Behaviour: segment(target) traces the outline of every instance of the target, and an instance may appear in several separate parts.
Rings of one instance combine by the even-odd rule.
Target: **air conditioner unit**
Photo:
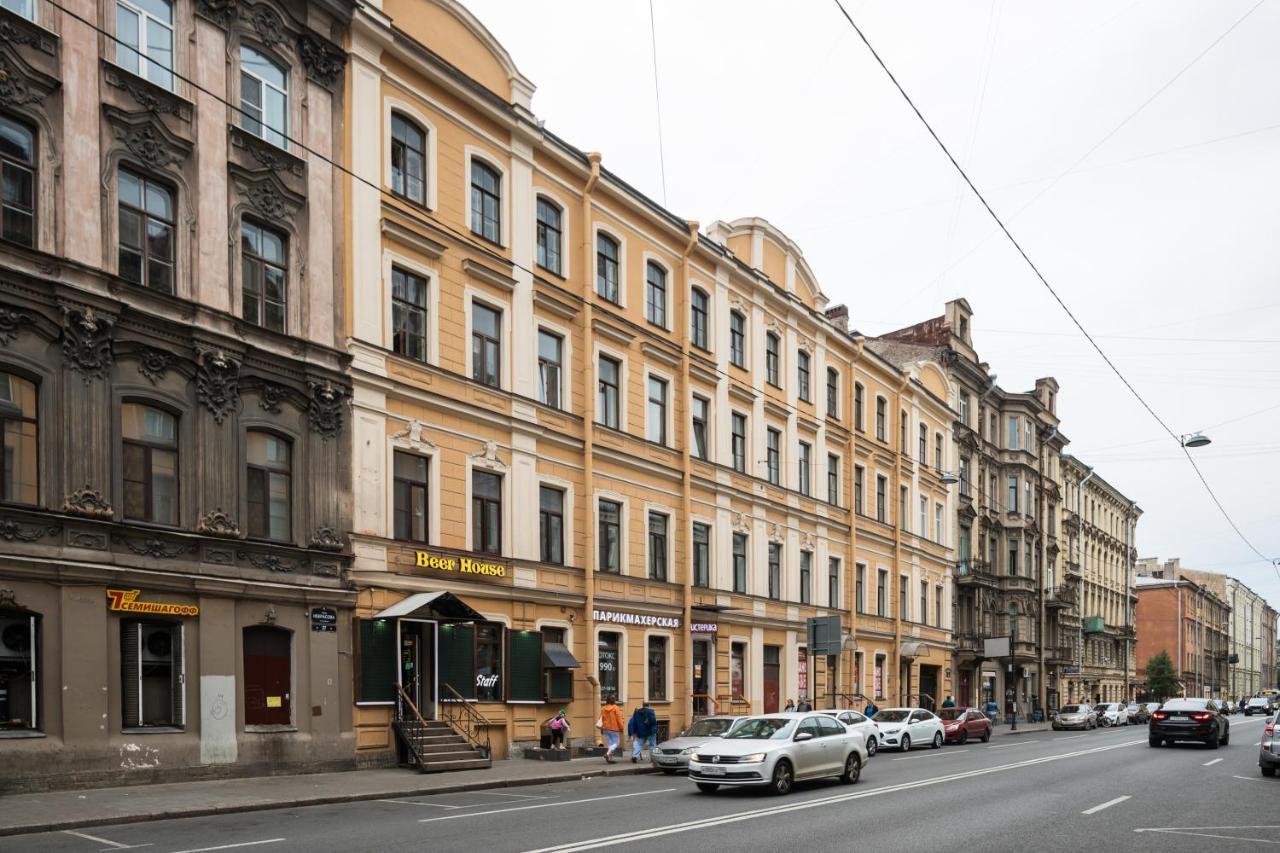
[[[30,657],[31,651],[31,626],[29,617],[23,616],[0,617],[0,659],[26,659]]]
[[[166,626],[143,626],[141,638],[141,657],[143,662],[160,663],[172,663],[173,644],[172,629]]]

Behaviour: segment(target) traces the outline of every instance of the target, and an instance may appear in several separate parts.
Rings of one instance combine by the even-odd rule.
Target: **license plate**
[[[676,759],[669,757],[660,757],[657,759],[660,764],[672,764],[676,763]]]
[[[726,773],[723,767],[711,766],[702,766],[701,771],[702,775],[714,776],[722,776]]]

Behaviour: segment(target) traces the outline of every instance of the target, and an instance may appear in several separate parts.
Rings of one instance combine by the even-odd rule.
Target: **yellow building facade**
[[[346,183],[348,349],[353,379],[354,583],[357,588],[355,723],[358,754],[366,764],[385,763],[396,751],[395,719],[447,720],[502,758],[539,744],[547,718],[566,707],[574,744],[591,743],[601,700],[612,693],[628,711],[647,699],[671,732],[702,714],[775,710],[805,694],[819,706],[942,700],[950,691],[951,537],[949,392],[946,376],[930,363],[897,368],[863,347],[842,307],[830,307],[799,247],[766,220],[749,218],[700,227],[667,211],[542,126],[531,111],[532,85],[481,23],[453,0],[386,0],[361,7],[351,27],[346,151],[355,176]],[[839,614],[844,631],[838,655],[807,656],[807,619]]]

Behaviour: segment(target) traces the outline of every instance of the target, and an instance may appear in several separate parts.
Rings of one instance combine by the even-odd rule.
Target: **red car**
[[[965,743],[971,738],[978,739],[985,743],[990,740],[992,729],[991,723],[983,713],[975,708],[943,708],[938,711],[938,716],[943,720],[944,735],[946,743]]]

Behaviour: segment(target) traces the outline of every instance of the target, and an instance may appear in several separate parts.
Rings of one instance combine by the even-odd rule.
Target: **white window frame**
[[[574,518],[575,520],[574,484],[570,481],[547,474],[537,474],[535,488],[540,503],[540,491],[543,486],[561,491],[563,495],[562,510],[562,532],[563,540],[562,547],[563,565],[567,567],[581,564],[574,561]],[[541,532],[539,526],[538,535],[538,547],[537,558],[541,561]],[[567,623],[547,622],[564,628]]]
[[[473,470],[481,470],[496,474],[501,477],[502,523],[500,557],[507,558],[513,556],[514,536],[512,499],[513,473],[507,465],[487,459],[473,457],[469,455],[466,460],[466,478],[464,488],[465,499],[464,514],[466,550],[473,552],[477,550],[472,540],[473,530],[473,497],[472,492]]]
[[[646,629],[644,633],[643,658],[643,678],[644,690],[643,699],[653,703],[651,686],[649,678],[648,653],[649,639],[654,637],[664,639],[666,648],[665,661],[665,691],[666,699],[655,701],[661,705],[674,705],[677,701],[672,694],[674,665],[674,637],[669,631],[652,629]]]
[[[535,364],[535,384],[538,380],[537,364],[537,350],[538,332],[545,331],[559,337],[561,341],[561,371],[560,394],[561,406],[556,410],[572,414],[570,395],[572,384],[566,381],[566,375],[572,367],[572,332],[567,328],[539,317],[536,322],[534,340],[535,352],[534,356]]]
[[[619,363],[618,398],[619,415],[617,429],[621,432],[626,432],[628,428],[628,418],[627,387],[629,372],[628,357],[626,351],[614,349],[596,342],[593,349],[592,368],[593,381],[590,391],[595,397],[596,403],[594,414],[596,423],[602,425],[601,413],[598,403],[600,373],[599,369],[600,357],[605,356]],[[647,388],[646,390],[646,415],[647,413]]]
[[[164,22],[130,0],[116,0],[112,5],[112,12],[118,6],[122,6],[139,18],[138,45],[127,45],[118,32],[114,37],[118,48],[135,54],[139,70],[131,73],[169,91],[173,91],[176,85],[177,75],[177,41],[176,34],[177,12],[176,3],[167,0],[173,21],[169,23]],[[171,41],[172,67],[165,68],[149,58],[148,52],[147,23],[152,21],[169,30]],[[149,77],[148,69],[153,65],[169,74],[170,80],[168,87]],[[34,21],[34,0],[25,0],[30,6],[32,14],[28,19]],[[286,112],[288,102],[286,92]]]
[[[399,267],[427,279],[428,289],[426,308],[426,363],[438,367],[440,362],[438,325],[440,288],[440,276],[438,270],[411,257],[388,248],[384,248],[382,261],[383,279],[383,333],[382,346],[390,352],[394,346],[393,303],[393,267]],[[470,359],[470,313],[468,309],[467,325],[468,329],[466,341],[467,358]],[[466,375],[471,376],[469,363]]]
[[[675,281],[674,273],[670,265],[658,254],[648,251],[642,251],[642,265],[644,273],[644,319],[646,324],[668,331],[672,330],[673,312],[673,296],[672,291]],[[652,321],[648,316],[648,279],[647,272],[650,262],[663,271],[665,277],[664,298],[664,322],[660,324]]]
[[[689,407],[689,435],[690,457],[711,463],[715,458],[715,430],[714,400],[713,396],[702,393],[701,389],[695,388],[690,392]],[[694,452],[694,437],[693,433],[694,413],[694,398],[704,401],[706,405],[705,437],[706,441],[705,455],[700,457]]]
[[[644,578],[653,580],[649,576],[650,556],[650,549],[648,524],[650,513],[656,513],[666,517],[666,583],[676,583],[677,566],[675,560],[676,521],[677,513],[675,509],[667,505],[645,502],[644,507]]]
[[[474,236],[478,236],[471,227],[473,213],[471,204],[472,174],[472,162],[478,160],[499,174],[499,208],[500,224],[498,245],[504,248],[510,247],[510,235],[511,185],[509,169],[500,164],[498,156],[487,150],[473,145],[466,145],[464,149],[463,195],[464,233]]]
[[[406,437],[391,436],[387,444],[385,458],[385,490],[384,537],[395,542],[394,533],[394,483],[395,479],[394,454],[398,451],[423,458],[428,461],[428,546],[438,547],[440,543],[440,449],[426,439],[419,443],[414,443]],[[468,472],[467,488],[468,538],[470,535],[470,475]]]
[[[649,421],[650,417],[649,408],[649,379],[655,378],[665,383],[666,390],[665,399],[665,409],[663,430],[664,442],[652,442],[661,446],[671,448],[674,442],[674,397],[673,390],[675,386],[675,379],[671,374],[646,365],[644,375],[644,438],[649,442]]]
[[[598,489],[593,492],[591,517],[596,536],[592,539],[597,552],[590,557],[596,574],[608,577],[625,577],[629,575],[629,562],[628,558],[630,513],[629,500],[619,492],[606,489]],[[602,569],[599,563],[599,550],[600,546],[599,527],[600,519],[599,504],[602,499],[617,503],[620,507],[619,520],[619,568],[616,574]],[[647,560],[644,569],[644,576],[647,577]]]
[[[243,76],[247,76],[256,81],[263,87],[272,89],[284,95],[284,127],[278,130],[269,126],[266,121],[265,98],[264,105],[263,118],[257,121],[265,129],[284,137],[279,147],[289,151],[292,120],[293,101],[288,86],[293,70],[277,61],[266,49],[252,43],[241,43],[241,48],[247,47],[270,61],[282,70],[287,85],[283,90],[246,69],[242,61],[242,54],[238,51],[236,58],[238,75],[236,79],[237,93],[242,92],[240,81]],[[237,105],[243,108],[242,95],[238,94]],[[264,135],[260,138],[271,144],[276,144]],[[177,47],[175,39],[175,56]]]
[[[391,194],[392,178],[391,151],[392,139],[391,126],[392,112],[399,112],[418,125],[426,135],[424,150],[424,205],[429,211],[438,209],[437,150],[438,133],[435,125],[426,115],[410,102],[393,96],[384,96],[383,101],[383,180],[385,193]],[[470,193],[469,170],[467,176],[467,188],[468,200]],[[468,212],[468,234],[470,225]]]

